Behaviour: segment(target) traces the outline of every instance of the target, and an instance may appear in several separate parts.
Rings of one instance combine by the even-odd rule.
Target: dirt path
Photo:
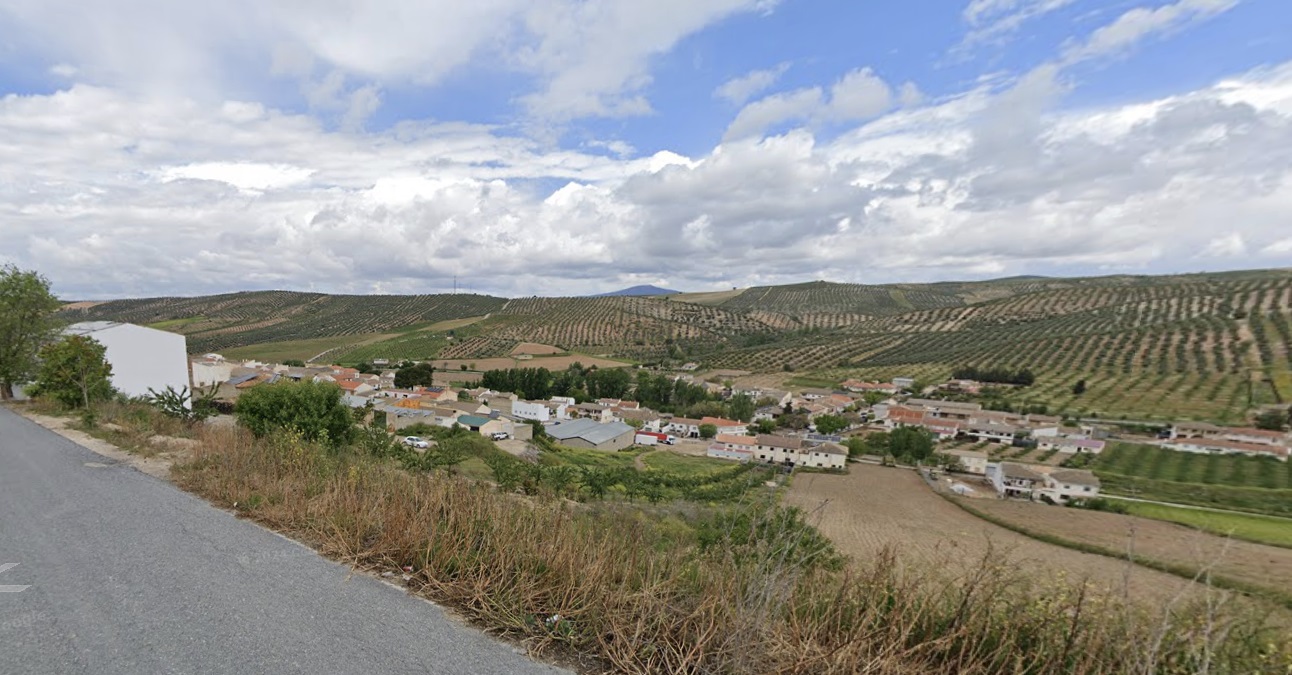
[[[145,457],[122,450],[108,442],[97,438],[85,432],[69,427],[71,419],[37,414],[20,406],[14,406],[10,409],[41,426],[99,454],[118,462],[128,464],[145,473],[168,481],[174,457],[164,452],[151,457]]]

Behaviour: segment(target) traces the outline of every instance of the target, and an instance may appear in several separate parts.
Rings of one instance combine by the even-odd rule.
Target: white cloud
[[[874,117],[888,110],[892,104],[892,92],[889,86],[869,68],[862,68],[848,73],[832,86],[829,107],[826,113],[829,117],[839,120],[862,120]]]
[[[963,18],[972,28],[958,48],[962,51],[970,46],[987,42],[998,42],[1015,33],[1026,23],[1072,4],[1078,0],[972,0],[963,12]]]
[[[760,135],[775,125],[791,121],[808,121],[814,124],[826,122],[855,122],[875,117],[890,109],[893,103],[893,93],[890,87],[869,68],[859,68],[845,74],[831,86],[828,98],[820,87],[805,88],[770,95],[745,106],[728,127],[724,140],[734,140]],[[919,99],[919,90],[909,83],[902,91],[903,100]]]
[[[741,76],[729,80],[717,88],[714,93],[715,97],[720,98],[736,105],[741,105],[747,102],[752,97],[765,91],[778,81],[781,76],[788,70],[790,63],[782,63],[774,68],[761,70],[755,70]]]
[[[1122,14],[1114,21],[1095,30],[1082,41],[1075,41],[1067,46],[1063,55],[1064,63],[1073,63],[1087,59],[1118,55],[1131,49],[1141,41],[1152,36],[1179,30],[1191,24],[1206,20],[1225,12],[1238,5],[1239,0],[1179,0],[1174,3],[1153,8],[1137,7]]]
[[[1292,211],[1292,63],[1228,78],[1215,86],[1160,99],[1086,110],[1055,111],[1063,86],[1052,70],[1039,70],[1001,94],[982,88],[951,99],[893,110],[824,141],[810,127],[832,101],[823,89],[786,94],[787,108],[766,118],[804,121],[778,136],[749,134],[690,157],[668,151],[632,158],[556,149],[468,124],[410,123],[384,133],[328,130],[311,118],[244,102],[205,102],[80,85],[56,94],[0,98],[0,248],[7,260],[45,272],[65,297],[178,294],[260,288],[304,288],[349,292],[431,292],[451,288],[454,273],[480,291],[517,295],[595,292],[645,278],[688,290],[824,278],[848,281],[961,278],[981,274],[1178,271],[1202,266],[1292,265],[1285,215]]]
[[[823,106],[823,91],[816,87],[775,94],[746,105],[737,115],[728,128],[724,138],[728,141],[761,134],[769,127],[787,121],[805,119],[816,113]]]
[[[63,63],[64,64],[57,64],[49,68],[49,73],[55,76],[66,79],[74,78],[79,73],[79,69],[72,65]]]
[[[619,0],[590,3],[579,0],[348,0],[259,2],[240,0],[201,4],[155,0],[134,0],[128,3],[86,3],[75,0],[8,0],[0,13],[13,27],[17,48],[78,71],[83,81],[153,94],[178,92],[208,101],[219,100],[226,91],[262,90],[282,85],[275,78],[296,78],[310,99],[345,99],[325,108],[354,126],[379,104],[381,90],[398,84],[432,85],[465,68],[487,63],[534,77],[533,92],[520,98],[533,114],[552,119],[647,114],[652,108],[641,92],[650,83],[649,60],[672,49],[683,38],[738,13],[771,11],[773,0],[665,0],[647,3]]]

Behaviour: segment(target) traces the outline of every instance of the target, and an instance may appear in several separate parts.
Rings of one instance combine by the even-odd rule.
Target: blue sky
[[[813,0],[480,0],[474,3],[398,0],[257,3],[239,0],[199,8],[151,0],[111,8],[67,0],[0,0],[0,139],[0,230],[0,261],[43,270],[65,296],[104,297],[286,288],[355,292],[436,292],[467,276],[478,290],[506,295],[586,293],[646,282],[693,290],[819,279],[873,283],[1038,274],[1152,273],[1292,265],[1292,241],[1283,226],[1292,196],[1292,43],[1277,28],[1292,24],[1292,4],[1270,0],[966,0],[894,4]]]

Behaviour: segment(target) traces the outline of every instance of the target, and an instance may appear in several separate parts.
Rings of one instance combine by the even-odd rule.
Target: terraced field
[[[313,339],[323,337],[386,333],[418,324],[482,316],[499,309],[507,303],[504,299],[478,295],[372,296],[348,296],[276,291],[267,291],[192,298],[158,298],[116,301],[63,310],[69,321],[111,320],[156,325],[188,335],[189,348],[194,354],[256,344]]]
[[[932,382],[947,377],[954,367],[967,364],[1031,369],[1039,375],[1037,384],[1013,397],[1075,414],[1210,419],[1237,423],[1250,407],[1292,400],[1292,275],[1286,271],[1168,278],[1147,281],[1136,278],[1117,286],[1106,280],[1061,288],[1045,288],[966,306],[952,306],[874,317],[843,327],[765,345],[726,350],[711,357],[712,365],[760,371],[788,370],[807,371],[823,379],[913,377]],[[1077,380],[1086,380],[1087,391],[1079,397],[1072,392]],[[961,286],[958,298],[971,295]]]
[[[1010,403],[1040,405],[1072,415],[1241,422],[1253,407],[1292,400],[1292,271],[1272,270],[1163,277],[1120,276],[1084,279],[1017,278],[980,282],[869,286],[823,282],[682,295],[669,297],[533,298],[507,299],[473,295],[391,296],[334,296],[273,291],[195,298],[163,298],[69,305],[64,311],[70,320],[112,319],[147,324],[186,334],[195,353],[271,343],[280,344],[339,337],[337,354],[350,361],[384,358],[486,359],[507,356],[523,342],[647,363],[699,362],[708,367],[793,375],[829,384],[851,377],[882,380],[901,375],[935,383],[962,365],[1029,369],[1038,375],[1034,386],[1003,394]],[[1086,382],[1084,394],[1073,394],[1075,383]],[[449,326],[461,327],[449,341]]]

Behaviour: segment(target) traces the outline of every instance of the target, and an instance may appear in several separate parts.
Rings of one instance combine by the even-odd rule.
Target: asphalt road
[[[294,543],[215,508],[165,482],[108,460],[0,407],[0,568],[17,563],[0,573],[0,673],[477,673],[514,675],[565,672],[529,659],[511,647],[446,617],[441,609],[370,577],[358,575]]]

